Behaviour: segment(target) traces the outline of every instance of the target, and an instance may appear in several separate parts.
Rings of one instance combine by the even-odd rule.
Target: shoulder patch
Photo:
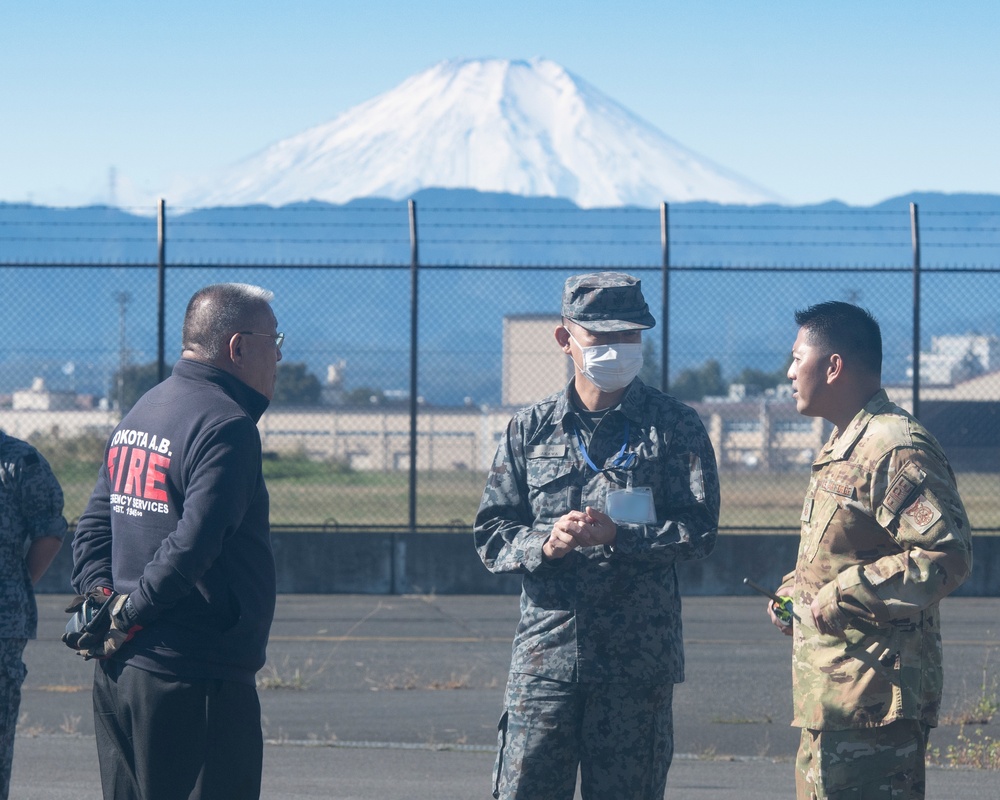
[[[812,497],[807,496],[805,499],[802,511],[800,517],[800,521],[806,523],[810,522],[811,518],[814,501]]]
[[[918,467],[910,462],[907,462],[895,477],[886,492],[882,505],[894,515],[898,515],[902,509],[906,507],[911,497],[923,482],[925,475]]]
[[[903,511],[901,517],[920,533],[924,533],[942,517],[942,512],[925,497],[922,493],[914,502]]]

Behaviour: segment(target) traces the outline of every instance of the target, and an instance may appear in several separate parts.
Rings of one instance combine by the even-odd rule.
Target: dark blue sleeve
[[[113,587],[112,562],[112,539],[110,519],[110,492],[106,463],[100,469],[96,485],[86,508],[78,522],[72,545],[74,564],[71,583],[76,592],[83,594],[99,587]]]

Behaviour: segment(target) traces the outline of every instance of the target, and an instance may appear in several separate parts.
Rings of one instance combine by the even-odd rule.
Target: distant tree
[[[132,408],[141,396],[158,383],[158,363],[154,361],[146,364],[128,365],[123,369],[114,373],[109,391],[109,398],[115,403],[121,402],[122,411],[126,412]],[[119,397],[119,380],[121,376],[121,394]],[[169,376],[171,368],[168,364],[166,372]]]
[[[304,406],[319,405],[322,387],[318,378],[307,370],[307,366],[304,362],[290,363],[278,363],[275,393],[272,402],[275,406],[299,405]]]
[[[748,367],[742,370],[731,383],[743,384],[748,387],[754,387],[761,392],[768,389],[772,389],[787,381],[786,373],[788,369],[779,369],[772,372],[768,372]]]
[[[971,379],[985,372],[982,361],[974,352],[971,346],[960,361],[957,379],[962,381]]]
[[[384,399],[383,391],[364,386],[346,392],[344,396],[344,401],[347,406],[365,406],[382,403]]]
[[[361,386],[345,392],[343,396],[343,401],[345,405],[356,407],[363,406],[378,406],[398,409],[408,407],[409,403],[409,396],[405,392],[391,391],[387,392],[383,390],[372,388],[368,386]],[[418,397],[418,402],[422,404],[424,399]]]
[[[318,378],[307,370],[306,363],[278,363],[275,395],[272,402],[276,405],[317,405],[320,401],[322,387]],[[158,383],[158,366],[155,361],[147,364],[135,365],[128,365],[121,373],[123,377],[121,398],[123,411],[128,411],[143,394]],[[110,398],[115,402],[119,400],[118,393],[119,373],[115,372],[109,392]],[[172,367],[168,366],[166,371],[168,375]]]
[[[644,338],[643,345],[643,366],[639,374],[639,378],[648,386],[659,388],[661,380],[661,367],[655,346],[652,339]]]
[[[676,378],[670,385],[670,394],[681,400],[692,401],[700,401],[706,396],[724,395],[727,391],[727,385],[722,376],[721,364],[712,358],[699,368],[689,368],[681,371]]]

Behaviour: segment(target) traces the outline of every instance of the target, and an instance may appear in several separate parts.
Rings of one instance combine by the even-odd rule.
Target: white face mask
[[[583,346],[570,333],[569,335],[582,351],[584,365],[577,365],[582,373],[599,389],[604,392],[614,392],[628,385],[637,376],[643,365],[642,343],[620,343],[608,345]]]

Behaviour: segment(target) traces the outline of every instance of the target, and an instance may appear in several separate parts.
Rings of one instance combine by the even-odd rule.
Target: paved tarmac
[[[264,799],[328,798],[332,800],[488,799],[496,730],[519,602],[512,596],[281,595],[272,632],[268,663],[259,676],[265,735]],[[685,598],[684,617],[688,680],[675,689],[675,727],[677,752],[665,795],[668,800],[759,800],[795,796],[792,763],[799,733],[790,727],[790,643],[765,620],[762,601],[744,597]],[[45,595],[39,597],[40,636],[26,651],[29,674],[24,687],[10,798],[14,800],[100,800],[89,690],[93,666],[74,656],[60,641],[67,596]],[[928,773],[928,798],[1000,800],[1000,772],[950,767],[949,748],[961,748],[962,719],[971,719],[973,709],[1000,697],[1000,598],[951,598],[942,605],[946,672],[943,724],[931,734],[931,748],[939,753]],[[986,724],[967,724],[963,735],[1000,738],[999,715]]]

